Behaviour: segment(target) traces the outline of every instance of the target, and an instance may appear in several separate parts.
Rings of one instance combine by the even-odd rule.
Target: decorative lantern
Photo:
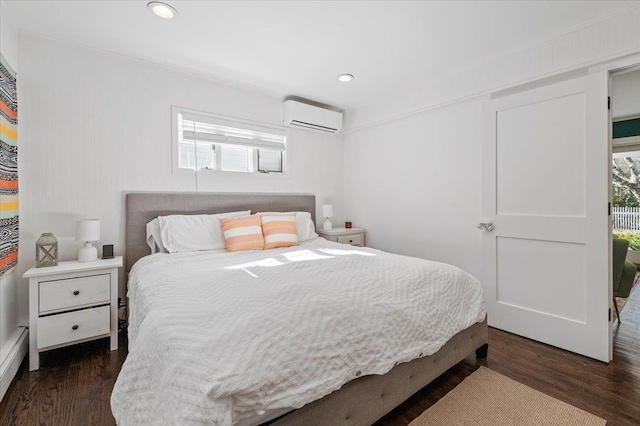
[[[57,266],[58,262],[58,245],[57,240],[52,233],[43,233],[36,242],[36,267],[44,267]]]

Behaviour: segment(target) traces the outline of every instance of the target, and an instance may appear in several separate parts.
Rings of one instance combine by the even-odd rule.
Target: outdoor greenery
[[[635,152],[634,156],[618,157],[614,157],[612,162],[613,180],[613,206],[622,207],[640,207],[640,159]]]
[[[612,199],[613,206],[618,207],[640,207],[640,202],[628,188],[624,187],[614,187]]]
[[[628,231],[616,231],[615,234],[618,238],[624,239],[629,241],[629,249],[634,250],[640,250],[640,233],[636,232]]]
[[[636,151],[623,157],[614,156],[612,164],[613,178],[613,186],[612,203],[614,207],[640,207],[640,157]],[[629,230],[619,229],[614,231],[614,234],[621,238],[629,241],[629,249],[632,250],[640,251],[640,232]],[[630,226],[627,220],[626,226]],[[614,219],[614,227],[616,223]]]

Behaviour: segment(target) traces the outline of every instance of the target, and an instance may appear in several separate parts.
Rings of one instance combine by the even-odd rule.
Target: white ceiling
[[[628,1],[396,2],[335,1],[331,2],[229,2],[168,0],[179,12],[178,18],[169,21],[158,18],[148,12],[145,1],[22,1],[1,0],[17,28],[46,36],[69,41],[264,89],[280,96],[298,96],[345,109],[355,108],[380,101],[451,71],[550,37],[600,17],[640,4]],[[357,78],[349,84],[339,83],[335,77],[341,73],[353,73]]]

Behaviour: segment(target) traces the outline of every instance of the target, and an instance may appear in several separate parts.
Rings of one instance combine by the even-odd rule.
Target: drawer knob
[[[77,325],[73,325],[72,328],[72,330],[76,330],[80,327]]]
[[[350,240],[350,243],[354,242],[352,241],[354,240]]]
[[[77,295],[75,296],[79,295],[80,292],[77,290],[76,289],[73,293],[73,295]]]

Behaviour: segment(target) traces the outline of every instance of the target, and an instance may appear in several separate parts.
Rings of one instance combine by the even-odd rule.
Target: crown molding
[[[596,66],[611,67],[608,63],[640,53],[640,10],[640,6],[634,5],[616,12],[611,13],[567,29],[555,35],[484,60],[470,66],[459,68],[404,92],[395,97],[363,107],[346,111],[344,133],[382,124],[453,104],[492,95],[497,92],[525,90],[527,86],[535,86],[536,82],[561,78],[563,74],[580,73],[585,69]],[[609,54],[610,46],[616,46],[625,35],[632,45]],[[603,55],[603,46],[607,47]]]
[[[195,68],[184,66],[180,66],[124,54],[101,48],[91,46],[61,38],[45,35],[24,29],[20,29],[18,34],[21,39],[27,39],[42,40],[68,46],[69,47],[87,52],[109,56],[134,63],[140,64],[177,73],[194,78],[214,83],[222,86],[280,99],[284,99],[286,94],[248,83],[238,80],[225,78],[210,74],[204,73]]]

